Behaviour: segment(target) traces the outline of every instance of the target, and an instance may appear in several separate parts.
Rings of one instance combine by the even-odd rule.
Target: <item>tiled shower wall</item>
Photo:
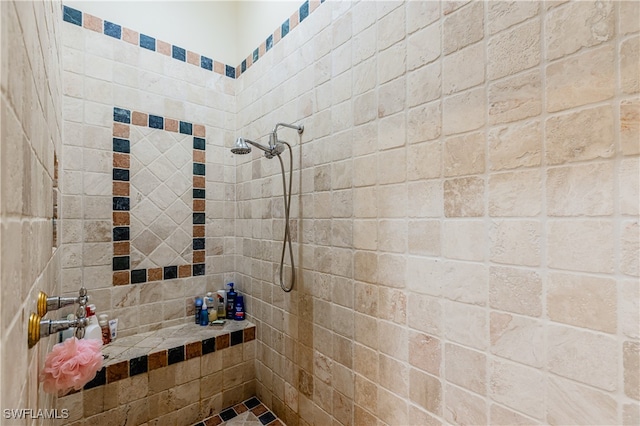
[[[237,81],[237,129],[248,139],[266,133],[280,120],[305,124],[301,142],[293,131],[282,130],[280,137],[295,144],[293,217],[297,219],[297,251],[300,279],[294,292],[286,295],[273,283],[283,230],[279,165],[256,154],[237,158],[237,269],[242,289],[252,295],[248,309],[258,326],[258,396],[289,425],[323,424],[636,424],[640,423],[639,347],[639,99],[639,2],[373,2],[327,2]]]
[[[2,35],[0,49],[2,57],[1,68],[0,218],[0,396],[3,424],[31,424],[29,417],[8,419],[5,410],[36,409],[52,408],[53,396],[41,393],[38,382],[39,367],[55,341],[44,337],[32,350],[27,348],[27,323],[30,313],[36,311],[36,301],[39,290],[54,295],[59,293],[61,250],[55,249],[53,224],[56,174],[54,165],[56,152],[60,156],[62,130],[61,97],[62,85],[60,3],[56,1],[2,1],[0,5]]]
[[[213,62],[162,42],[78,11],[65,9],[67,22],[63,23],[64,105],[64,155],[62,165],[62,288],[65,293],[76,293],[83,282],[97,310],[119,320],[119,335],[126,335],[184,323],[193,312],[193,297],[224,287],[225,273],[233,270],[232,257],[225,262],[225,254],[233,251],[233,182],[234,176],[233,157],[223,146],[232,144],[235,124],[234,80],[213,69]],[[157,243],[157,237],[140,225],[134,230],[136,216],[144,222],[156,213],[156,208],[136,213],[135,189],[167,183],[166,195],[154,193],[159,203],[176,196],[170,188],[185,194],[180,205],[187,209],[186,214],[170,207],[164,211],[184,224],[185,232],[179,231],[189,248],[184,261],[162,265],[141,263],[133,242],[139,234],[148,236],[149,241],[138,241],[138,249]],[[178,181],[154,182],[151,175],[136,184],[134,173],[153,160],[156,172],[180,169],[184,176]],[[205,195],[206,207],[200,203],[194,214],[193,223],[200,223],[197,235],[187,235],[191,230],[191,189],[183,190],[195,174],[193,188]],[[192,268],[191,239],[201,238],[204,230],[205,251],[199,251]],[[178,153],[168,141],[187,137],[185,148]],[[137,152],[138,139],[151,141],[147,151]],[[123,173],[131,177],[131,189],[122,177]],[[131,223],[131,248],[122,248],[129,245],[129,227]],[[126,237],[116,236],[117,231],[127,231]],[[131,219],[124,208],[128,209],[131,198]],[[205,265],[206,275],[199,275]],[[129,274],[129,264],[135,273]],[[111,174],[115,168],[119,176]]]

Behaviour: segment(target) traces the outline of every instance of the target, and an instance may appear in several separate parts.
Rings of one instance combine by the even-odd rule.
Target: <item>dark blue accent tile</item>
[[[205,264],[193,264],[192,271],[192,275],[195,276],[200,276],[205,275]]]
[[[131,114],[130,110],[122,109],[123,108],[114,107],[113,121],[120,122],[129,124],[131,121]]]
[[[193,213],[193,224],[205,224],[205,214],[203,213]]]
[[[204,422],[198,422],[200,423],[197,423],[193,426],[206,426]]]
[[[113,37],[120,40],[122,31],[120,25],[113,23],[110,22],[105,20],[104,23],[104,34]]]
[[[203,355],[211,353],[215,351],[215,337],[211,337],[213,338],[206,339],[202,341],[202,353]]]
[[[147,270],[145,269],[140,269],[136,270],[132,270],[131,273],[131,283],[134,284],[141,283],[145,283],[147,280]]]
[[[230,346],[234,346],[243,343],[243,330],[237,330],[232,332],[231,333],[230,342]]]
[[[241,64],[241,72],[245,72],[247,68],[246,64],[246,60],[243,60]]]
[[[113,151],[115,152],[126,153],[130,153],[130,144],[129,140],[121,139],[117,138],[113,138]]]
[[[120,256],[116,257],[113,257],[112,266],[112,270],[115,271],[125,270],[129,269],[130,261],[130,257],[128,256]]]
[[[130,238],[130,228],[128,227],[114,227],[113,230],[113,241],[128,241]]]
[[[113,175],[113,180],[118,181],[129,181],[129,169],[120,169],[114,168],[112,173]]]
[[[276,418],[272,412],[268,411],[267,412],[258,417],[258,418],[263,425],[266,425],[274,421]]]
[[[163,117],[159,116],[151,115],[149,115],[149,126],[150,128],[163,129],[164,121]]]
[[[63,6],[63,20],[70,23],[80,26],[82,26],[82,12],[78,10],[71,8],[67,6]]]
[[[140,374],[146,373],[148,370],[148,358],[147,354],[139,357],[133,358],[129,360],[129,377],[134,376]]]
[[[186,50],[177,46],[173,45],[172,48],[172,57],[175,59],[185,62],[186,60]]]
[[[236,79],[235,78],[235,68],[229,65],[225,65],[225,75],[228,77]]]
[[[139,37],[139,43],[140,47],[153,51],[157,50],[156,49],[156,42],[155,38],[148,36],[144,34],[140,34]]]
[[[253,63],[257,62],[259,58],[259,50],[257,47],[253,52],[252,57]]]
[[[270,35],[266,40],[266,51],[269,51],[273,46],[273,35]]]
[[[193,241],[193,250],[203,250],[205,247],[205,239],[203,238],[194,238]]]
[[[180,362],[184,361],[185,356],[184,355],[184,346],[179,346],[177,347],[168,349],[168,365],[171,365]]]
[[[285,20],[281,26],[281,38],[284,38],[289,32],[289,19]]]
[[[113,197],[113,210],[122,211],[129,211],[130,209],[130,198],[128,197]]]
[[[205,139],[197,137],[194,137],[194,144],[193,148],[196,149],[201,150],[205,150],[206,146],[206,144]]]
[[[190,135],[192,134],[192,123],[180,121],[179,125],[179,129],[180,133]]]
[[[106,384],[106,367],[103,367],[102,369],[97,372],[95,377],[84,386],[84,389],[89,389]]]
[[[193,198],[196,199],[204,199],[205,197],[205,190],[203,189],[194,189],[192,190],[193,194]]]
[[[193,163],[193,174],[196,175],[201,176],[205,176],[206,172],[206,168],[205,164],[201,163]]]
[[[309,13],[309,3],[308,1],[304,1],[306,2],[302,4],[299,9],[299,22],[301,22],[306,18],[308,17]]]
[[[203,56],[201,56],[201,67],[210,71],[214,70],[213,69],[213,60],[210,58]]]
[[[234,408],[229,408],[223,411],[219,414],[221,418],[225,421],[227,421],[236,417],[237,415],[237,413],[232,409]]]
[[[254,397],[244,402],[244,405],[249,409],[255,408],[256,406],[260,405],[260,401],[256,398]]]
[[[177,278],[178,273],[178,269],[177,266],[169,266],[163,268],[163,279],[167,280],[168,279],[173,279]]]

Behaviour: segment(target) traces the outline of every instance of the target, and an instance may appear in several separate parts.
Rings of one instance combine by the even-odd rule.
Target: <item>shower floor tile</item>
[[[287,426],[279,419],[263,404],[255,397],[253,397],[235,406],[224,409],[221,413],[203,420],[192,426],[282,426]]]

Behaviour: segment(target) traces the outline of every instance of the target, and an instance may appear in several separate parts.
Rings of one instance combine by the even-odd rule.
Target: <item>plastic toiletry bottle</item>
[[[213,292],[207,292],[206,295],[205,299],[207,306],[208,310],[208,314],[210,321],[213,321],[216,317],[216,311],[215,300],[213,294]]]
[[[88,317],[89,321],[89,325],[85,329],[85,333],[84,338],[89,339],[96,339],[102,341],[102,332],[96,316],[96,306],[92,304],[87,306]]]
[[[231,288],[227,291],[226,312],[226,319],[234,319],[235,307],[235,301],[237,293],[234,289],[234,283],[226,284]]]
[[[209,318],[208,311],[206,303],[206,301],[204,301],[201,308],[200,317],[200,325],[203,326],[207,326],[209,323]]]
[[[201,298],[197,297],[195,300],[195,324],[199,324],[201,319],[201,317],[200,319],[203,301]]]
[[[235,305],[235,310],[234,319],[237,321],[241,321],[245,319],[244,299],[242,295],[237,295]]]
[[[108,323],[108,315],[106,314],[100,314],[98,318],[99,318],[99,324],[101,329],[102,337],[102,341],[104,345],[109,344],[111,340],[111,335]]]
[[[218,294],[217,318],[218,319],[224,319],[226,318],[225,307],[224,297]]]

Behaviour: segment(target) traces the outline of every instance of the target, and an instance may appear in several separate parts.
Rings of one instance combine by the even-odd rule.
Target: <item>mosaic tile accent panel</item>
[[[113,115],[113,217],[113,285],[135,284],[201,275],[205,275],[205,203],[206,187],[205,126],[114,106]]]
[[[257,425],[280,426],[286,425],[272,413],[270,409],[265,406],[257,397],[253,397],[241,403],[225,409],[214,416],[204,419],[192,426],[217,426],[232,425]]]
[[[141,48],[154,51],[179,61],[188,63],[219,74],[235,79],[239,77],[278,43],[313,12],[326,0],[307,0],[251,53],[246,59],[236,66],[221,63],[205,56],[165,42],[148,35],[140,33],[115,23],[110,22],[67,6],[63,6],[63,20],[71,24],[83,27],[89,30],[99,32],[105,35],[137,45]]]

